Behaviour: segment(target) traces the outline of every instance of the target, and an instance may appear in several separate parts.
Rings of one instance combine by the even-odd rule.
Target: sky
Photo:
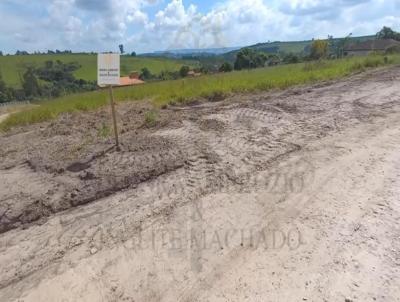
[[[308,40],[312,38],[325,38],[329,35],[336,37],[345,36],[352,32],[353,36],[374,34],[385,25],[400,32],[400,0],[224,0],[220,1],[202,0],[0,0],[0,52],[13,53],[17,50],[36,51],[59,50],[86,51],[118,51],[118,45],[123,44],[126,51],[139,53],[155,51],[188,48],[202,48],[244,46],[267,41],[287,41]]]

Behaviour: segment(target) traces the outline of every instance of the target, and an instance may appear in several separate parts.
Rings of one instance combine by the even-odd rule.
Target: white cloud
[[[201,14],[193,4],[185,8],[181,0],[172,0],[164,10],[158,12],[155,17],[154,21],[149,23],[146,31],[142,32],[140,38],[131,38],[136,42],[151,43],[151,49],[158,45],[158,49],[194,48],[217,47],[225,47],[235,45],[244,45],[248,43],[253,43],[259,39],[266,40],[266,31],[271,37],[280,31],[282,27],[287,25],[287,20],[280,11],[275,11],[269,7],[261,0],[250,0],[246,1],[232,0],[219,4],[206,14]]]
[[[20,0],[3,0],[7,3],[24,6],[25,10],[32,9],[32,14],[23,14],[16,11],[5,11],[0,1],[0,25],[2,29],[1,45],[10,45],[10,49],[42,50],[53,48],[91,51],[116,50],[119,43],[124,43],[127,50],[145,51],[180,48],[193,48],[239,46],[272,40],[301,40],[316,37],[325,37],[329,34],[342,37],[350,32],[354,34],[373,34],[384,25],[391,26],[400,31],[399,0],[271,0],[227,0],[217,3],[205,13],[201,13],[195,5],[191,4],[184,5],[183,0],[168,0],[163,9],[150,15],[148,8],[152,5],[161,5],[167,0],[38,0],[33,3]],[[38,13],[33,10],[42,7],[42,12]]]

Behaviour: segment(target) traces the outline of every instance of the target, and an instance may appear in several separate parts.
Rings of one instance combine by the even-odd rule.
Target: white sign
[[[120,85],[120,54],[113,54],[107,53],[109,54],[98,54],[98,86],[111,85]]]

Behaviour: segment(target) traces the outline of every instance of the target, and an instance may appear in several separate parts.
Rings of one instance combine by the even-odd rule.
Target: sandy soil
[[[184,108],[172,107],[161,111],[156,128],[147,128],[143,118],[148,105],[120,104],[118,110],[123,145],[121,153],[112,149],[112,139],[104,134],[109,114],[106,110],[59,117],[57,121],[14,130],[0,137],[0,301],[400,301],[400,202],[400,85],[400,67],[357,75],[339,82],[296,88],[281,92],[233,96],[221,102],[202,103]]]

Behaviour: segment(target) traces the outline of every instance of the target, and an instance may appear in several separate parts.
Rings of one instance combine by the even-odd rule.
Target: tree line
[[[334,39],[333,36],[328,36],[328,39],[324,40],[313,40],[311,44],[304,49],[303,53],[298,54],[292,53],[286,53],[270,54],[262,52],[249,48],[244,48],[237,53],[234,64],[227,62],[222,63],[219,68],[218,72],[229,72],[236,70],[250,69],[281,64],[292,64],[302,62],[324,59],[334,59],[341,58],[345,55],[344,52],[345,47],[350,43],[352,34],[350,34],[344,38]],[[400,41],[400,33],[394,31],[388,27],[383,27],[376,35],[376,39],[392,39]]]
[[[197,67],[192,69],[190,66],[184,65],[177,71],[172,71],[166,70],[162,71],[158,74],[153,74],[149,69],[145,67],[141,69],[140,73],[139,78],[144,81],[154,81],[171,80],[175,80],[187,77],[191,71],[198,74],[201,73],[201,74],[205,74],[209,72],[206,68],[202,67]]]
[[[37,67],[28,66],[21,77],[21,88],[18,88],[7,86],[4,81],[0,71],[0,103],[15,101],[20,101],[33,100],[47,98],[53,98],[58,97],[72,93],[95,90],[97,89],[97,85],[95,81],[88,81],[80,79],[76,79],[73,74],[73,72],[81,67],[77,62],[64,63],[58,60],[56,61],[46,61],[43,66]]]

